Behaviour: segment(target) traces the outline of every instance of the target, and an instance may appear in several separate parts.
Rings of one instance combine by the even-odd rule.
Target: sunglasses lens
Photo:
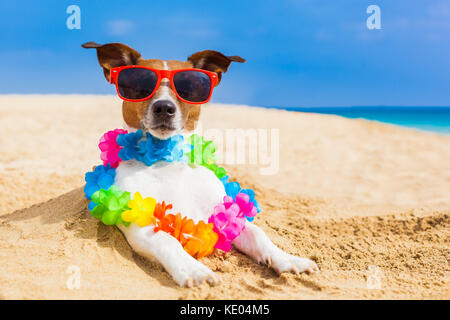
[[[210,94],[211,90],[211,80],[209,76],[205,73],[198,71],[182,71],[175,74],[173,78],[173,82],[176,90],[179,96],[184,99],[191,102],[202,102],[207,100]]]
[[[156,73],[150,70],[141,68],[127,68],[129,69],[124,69],[119,73],[117,81],[118,87],[119,92],[122,97],[126,99],[136,100],[143,99],[151,95],[155,88],[157,83],[158,78]]]

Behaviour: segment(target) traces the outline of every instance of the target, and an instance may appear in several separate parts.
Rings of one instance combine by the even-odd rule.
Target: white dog
[[[153,197],[173,204],[174,212],[179,212],[197,222],[201,220],[207,222],[215,205],[221,203],[226,193],[222,183],[212,171],[202,166],[194,166],[180,162],[158,162],[151,167],[134,160],[120,162],[117,169],[114,185],[133,194],[138,191],[144,197]],[[123,116],[127,130],[132,131],[139,129],[161,139],[165,139],[173,135],[187,133],[193,131],[200,115],[200,105],[187,103],[175,93],[168,79],[163,79],[159,87],[149,100],[135,102],[123,101]],[[206,281],[215,285],[219,279],[210,269],[188,254],[174,237],[162,231],[155,233],[152,226],[140,227],[133,223],[129,227],[119,226],[130,245],[140,255],[158,260],[180,286],[194,286]],[[98,59],[107,80],[111,81],[111,68],[130,65],[138,65],[160,70],[171,70],[194,68],[211,71],[217,74],[217,85],[220,81],[222,73],[227,71],[231,61],[246,62],[239,56],[227,56],[215,51],[201,51],[190,56],[187,61],[144,60],[138,52],[124,44],[114,43],[102,45],[91,42],[83,45],[84,48],[96,48]],[[267,264],[279,273],[286,272],[318,272],[318,266],[311,260],[290,255],[275,246],[263,231],[253,223],[246,222],[245,229],[232,243],[235,248],[251,257],[258,262]]]

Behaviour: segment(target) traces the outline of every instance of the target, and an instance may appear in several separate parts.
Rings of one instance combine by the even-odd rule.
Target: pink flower
[[[253,202],[250,202],[250,199],[248,195],[244,193],[238,193],[235,199],[235,201],[239,207],[242,214],[247,217],[254,217],[257,213],[257,208],[255,207]]]
[[[217,205],[214,209],[214,214],[210,216],[208,222],[214,224],[213,230],[217,233],[219,238],[215,246],[217,248],[226,252],[230,251],[231,247],[231,243],[242,231],[245,227],[245,223],[246,219],[242,214],[238,205],[233,201],[231,197],[225,195],[224,199],[224,203]]]
[[[224,204],[227,209],[232,205],[236,203],[239,208],[239,214],[237,215],[241,216],[254,217],[257,213],[257,209],[251,201],[250,203],[250,198],[247,194],[243,193],[238,193],[234,201],[233,198],[229,196],[225,196],[224,199]]]
[[[120,129],[116,129],[106,132],[101,138],[99,143],[99,147],[101,151],[101,159],[105,166],[110,163],[111,168],[116,168],[121,160],[118,154],[122,146],[118,145],[116,141],[118,135],[123,134],[128,134],[127,130]]]

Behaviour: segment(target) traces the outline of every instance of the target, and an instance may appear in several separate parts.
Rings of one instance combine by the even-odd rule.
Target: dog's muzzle
[[[172,132],[176,131],[177,129],[175,124],[175,120],[177,111],[177,107],[172,101],[168,100],[157,100],[150,108],[149,113],[151,116],[151,123],[148,129],[155,135],[161,138],[166,138]]]

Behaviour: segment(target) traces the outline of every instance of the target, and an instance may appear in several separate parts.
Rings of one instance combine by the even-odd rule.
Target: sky
[[[97,61],[95,51],[82,49],[80,44],[90,41],[101,43],[122,42],[134,48],[145,58],[185,60],[192,53],[207,49],[216,50],[228,55],[239,55],[248,60],[245,64],[233,63],[214,92],[213,102],[268,106],[297,107],[373,105],[398,106],[450,106],[450,1],[446,0],[283,0],[273,1],[229,0],[225,1],[185,0],[181,1],[89,0],[18,0],[0,2],[0,93],[52,93],[115,94],[114,87],[106,82]],[[69,16],[66,12],[69,5],[78,5],[81,11],[81,29],[67,29],[66,22]],[[366,12],[368,5],[379,5],[381,29],[368,30],[365,22],[370,15]]]

